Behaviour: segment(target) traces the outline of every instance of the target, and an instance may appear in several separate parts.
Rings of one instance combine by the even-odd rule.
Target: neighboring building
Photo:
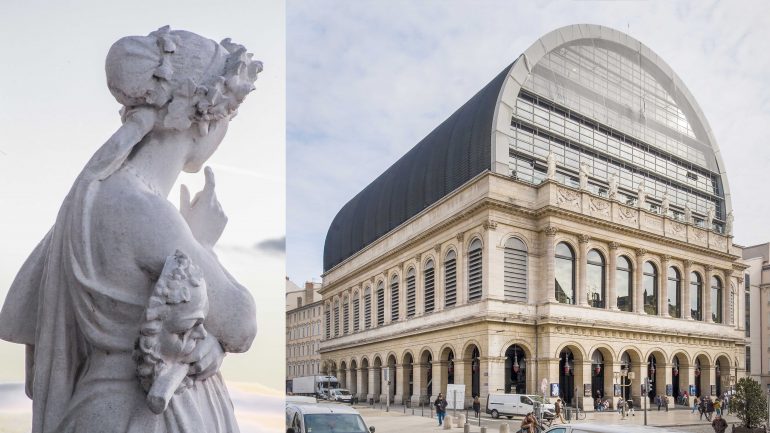
[[[306,282],[303,289],[292,282],[286,277],[286,368],[287,390],[290,391],[290,380],[295,377],[318,374],[320,370],[320,363],[319,346],[322,334],[322,325],[321,296],[318,292],[321,283]]]
[[[770,252],[770,242],[743,248],[743,263],[748,266],[739,282],[744,290],[744,297],[747,304],[745,322],[746,352],[745,356],[748,373],[770,391],[770,353],[768,349],[770,345],[770,309],[768,305],[770,301]]]
[[[494,392],[541,393],[544,388],[590,410],[595,396],[610,397],[624,393],[640,403],[642,378],[651,379],[650,397],[668,392],[674,397],[691,388],[701,394],[723,393],[745,370],[744,296],[737,279],[744,275],[740,248],[732,244],[732,216],[729,188],[718,146],[696,101],[670,67],[646,46],[619,31],[592,25],[574,25],[548,33],[339,211],[327,234],[324,251],[322,372],[335,374],[359,398],[420,402],[430,400],[449,383],[466,385],[465,399]],[[382,370],[390,366],[392,386],[382,382]],[[635,379],[621,383],[619,376],[632,371]]]

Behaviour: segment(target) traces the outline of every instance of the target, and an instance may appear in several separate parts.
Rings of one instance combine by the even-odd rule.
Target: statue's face
[[[170,363],[181,361],[190,355],[195,348],[199,340],[205,338],[207,334],[203,325],[208,307],[207,299],[205,293],[205,287],[200,290],[195,290],[190,301],[170,306],[170,311],[163,323],[163,327],[159,334],[159,351],[164,361]]]
[[[231,117],[227,117],[223,119],[210,122],[208,134],[202,137],[196,137],[191,145],[187,160],[184,167],[184,171],[190,173],[198,172],[217,149],[226,134]]]

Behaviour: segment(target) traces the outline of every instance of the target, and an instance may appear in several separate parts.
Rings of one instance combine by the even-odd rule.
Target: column
[[[467,292],[468,288],[466,277],[466,271],[468,264],[468,252],[465,243],[465,236],[464,232],[461,232],[456,235],[456,248],[457,252],[456,273],[456,306],[463,305],[467,303],[468,296]]]
[[[356,392],[355,396],[361,401],[365,401],[367,397],[368,389],[368,379],[367,375],[368,369],[364,368],[358,368],[356,376]]]
[[[617,305],[616,280],[617,258],[617,254],[618,244],[615,242],[610,242],[609,245],[608,270],[607,298],[607,305],[610,310],[618,310]]]
[[[418,363],[420,364],[413,364],[413,393],[410,397],[412,407],[413,406],[418,406],[422,403],[427,403],[427,370],[428,364]]]
[[[667,279],[670,257],[670,255],[663,255],[660,257],[661,263],[661,268],[659,273],[658,308],[659,315],[663,317],[670,317],[668,306],[668,277]]]
[[[578,282],[576,294],[578,302],[576,302],[577,305],[588,306],[587,291],[587,257],[588,243],[591,237],[583,234],[578,236],[579,244],[579,248],[577,260]]]
[[[635,284],[634,291],[634,312],[644,314],[644,301],[643,294],[644,290],[643,285],[643,268],[647,251],[642,248],[636,249]]]
[[[711,395],[711,386],[716,385],[715,376],[715,365],[703,366],[702,364],[701,369],[701,383],[703,387],[703,395]]]
[[[631,397],[634,403],[634,407],[637,409],[643,408],[641,388],[642,381],[643,381],[647,374],[646,362],[640,362],[632,360],[631,371],[634,372],[635,378],[631,382]]]
[[[348,388],[351,393],[355,395],[355,391],[356,381],[354,376],[355,370],[349,366],[348,367],[346,371],[346,388]]]
[[[579,361],[575,361],[574,369],[575,375],[574,386],[578,389],[574,392],[578,402],[582,402],[582,406],[579,407],[585,411],[594,411],[594,396],[592,390],[590,396],[584,396],[584,385],[591,385],[592,369],[592,364],[590,358],[581,362]]]
[[[679,370],[679,374],[680,388],[684,389],[688,394],[688,407],[692,407],[693,399],[694,401],[695,395],[690,390],[690,385],[695,385],[694,366],[692,365],[686,365],[680,364]]]
[[[369,368],[368,381],[369,381],[367,399],[374,399],[374,401],[379,401],[380,391],[380,383],[379,379],[381,376],[381,367],[373,367]]]
[[[482,407],[485,407],[487,395],[491,393],[505,392],[505,357],[482,357],[481,364],[481,373],[480,377],[481,381],[480,392],[480,396]],[[527,382],[527,393],[534,394],[539,394],[539,390],[535,388],[530,388],[529,379]],[[527,375],[531,377],[531,373],[536,373],[534,370],[535,364],[533,361],[528,367]]]
[[[465,392],[466,400],[471,395],[471,369],[470,360],[465,359],[455,358],[454,361],[454,384],[464,384]],[[458,409],[464,407],[464,401],[457,400]],[[453,396],[445,394],[448,402],[451,406]]]
[[[542,258],[545,262],[545,280],[542,285],[546,293],[539,298],[544,302],[553,303],[557,302],[555,294],[555,237],[558,230],[555,226],[547,226],[543,232],[543,238],[545,254]]]
[[[723,300],[723,309],[722,311],[723,323],[729,325],[734,325],[734,321],[737,299],[734,299],[738,296],[733,297],[733,310],[731,315],[730,303],[731,297],[733,293],[732,288],[732,279],[733,269],[724,269]],[[736,286],[736,292],[740,294],[739,288]]]
[[[408,397],[405,398],[406,390],[404,385],[405,385],[407,379],[405,376],[405,369],[403,364],[397,364],[395,368],[396,374],[395,389],[394,404],[403,404]]]
[[[682,292],[682,319],[692,319],[691,314],[690,289],[690,284],[691,282],[690,277],[691,271],[691,267],[693,263],[691,260],[683,260]],[[689,394],[689,388],[688,391]]]
[[[704,280],[705,278],[704,285],[704,321],[708,323],[713,323],[712,311],[711,292],[711,282],[713,267],[709,265],[704,265]]]
[[[500,238],[496,232],[497,222],[490,219],[483,224],[484,230],[483,243],[482,270],[483,274],[482,283],[482,299],[492,298],[499,299],[504,299],[503,284],[503,267],[495,264],[504,262],[499,255],[501,251],[497,246]]]
[[[672,371],[671,373],[672,364],[665,362],[660,362],[665,360],[656,358],[656,370],[655,374],[656,386],[656,395],[666,395],[666,386],[672,383]],[[669,396],[669,407],[674,408],[673,394]]]
[[[441,392],[446,397],[447,373],[447,361],[434,360],[432,363],[432,394],[431,398],[435,400],[436,396]]]
[[[618,397],[614,393],[614,384],[622,385],[622,377],[620,374],[622,370],[620,362],[612,360],[610,365],[607,359],[605,359],[605,368],[606,370],[609,364],[611,370],[611,376],[612,380],[607,380],[605,375],[605,395],[611,398],[611,409],[618,409],[617,403]],[[620,390],[621,392],[620,396],[623,396],[623,388],[621,385]]]

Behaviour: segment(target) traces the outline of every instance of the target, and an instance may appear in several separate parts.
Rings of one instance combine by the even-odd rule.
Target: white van
[[[494,418],[498,418],[502,415],[510,419],[514,416],[523,416],[531,412],[535,412],[535,403],[541,404],[541,409],[544,417],[551,417],[555,416],[555,405],[542,398],[544,397],[537,395],[513,394],[489,394],[487,399],[486,410],[485,412]]]

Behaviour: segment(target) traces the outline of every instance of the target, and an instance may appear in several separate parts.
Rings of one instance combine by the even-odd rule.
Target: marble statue
[[[692,212],[689,206],[685,205],[684,210],[684,219],[685,223],[691,224],[692,222]]]
[[[707,209],[707,215],[705,221],[705,228],[709,230],[713,228],[713,223],[715,216],[715,209],[713,205],[709,205]]]
[[[670,207],[670,202],[667,193],[664,193],[661,203],[661,214],[665,216],[668,215]]]
[[[0,314],[0,339],[26,345],[27,395],[33,399],[33,433],[230,433],[239,432],[228,393],[219,369],[226,352],[248,351],[256,333],[256,311],[253,297],[220,264],[213,249],[228,221],[216,197],[214,173],[206,166],[204,188],[191,199],[187,187],[182,187],[180,211],[166,199],[180,172],[198,172],[220,144],[239,105],[252,90],[261,66],[244,48],[226,39],[219,43],[192,33],[164,27],[146,36],[123,37],[112,46],[105,61],[108,88],[120,104],[122,125],[96,152],[81,171],[62,204],[53,226],[23,265],[12,284]]]
[[[589,168],[588,168],[587,164],[583,163],[580,164],[579,177],[579,185],[581,190],[587,190],[588,188],[588,172]]]
[[[645,183],[643,179],[638,185],[638,197],[637,206],[640,208],[645,208],[646,198],[647,194],[645,188]]]
[[[555,180],[556,170],[556,164],[555,157],[552,151],[548,153],[547,158],[547,169],[546,178],[549,180]]]
[[[609,177],[609,189],[608,196],[610,200],[615,200],[617,199],[618,191],[618,182],[616,177],[614,174],[610,174]]]
[[[732,211],[730,211],[727,216],[726,218],[725,227],[725,234],[729,236],[733,235],[734,216]]]

